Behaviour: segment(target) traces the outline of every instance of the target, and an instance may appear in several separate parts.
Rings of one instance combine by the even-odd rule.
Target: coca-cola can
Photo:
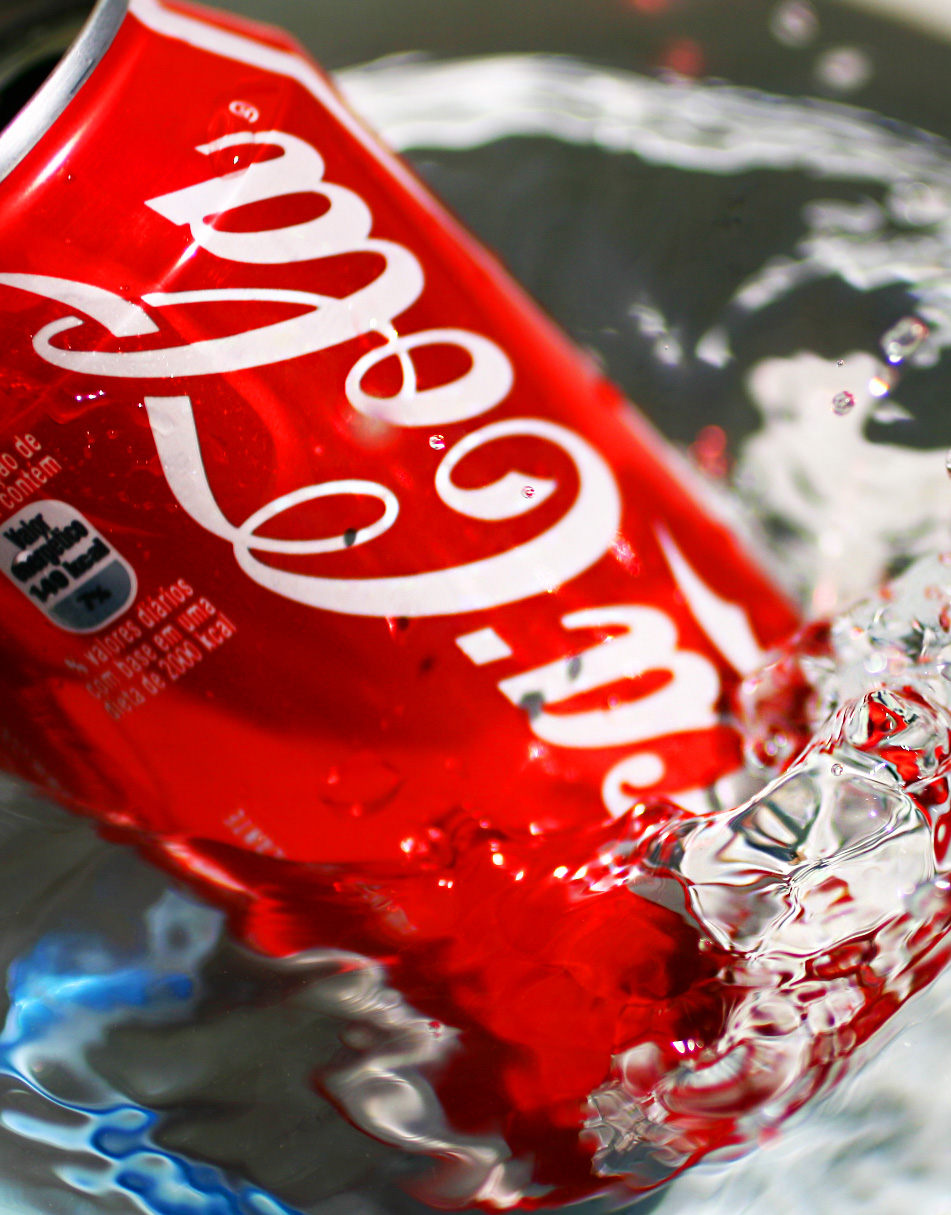
[[[663,796],[698,810],[710,789],[741,766],[730,696],[797,617],[688,467],[344,105],[328,80],[286,35],[203,9],[151,0],[100,0],[77,42],[0,138],[0,377],[5,405],[0,440],[0,750],[4,766],[223,891],[241,886],[241,857],[269,858],[268,891],[294,861],[358,879],[444,867],[447,821],[527,848],[540,839],[599,838],[605,824]],[[575,1079],[504,1100],[532,1108],[598,1082],[588,1057]],[[351,946],[351,921],[313,914],[313,939]],[[248,937],[273,949],[303,941],[256,931]],[[382,901],[381,934],[396,930],[392,904]]]
[[[6,763],[78,804],[159,830],[184,830],[301,859],[363,860],[398,856],[408,834],[460,803],[512,829],[576,825],[625,810],[638,792],[684,793],[706,787],[737,764],[737,738],[720,713],[736,680],[793,621],[792,612],[688,482],[686,469],[355,118],[291,40],[223,18],[147,1],[100,4],[76,46],[2,136],[2,269],[6,414],[1,483]]]

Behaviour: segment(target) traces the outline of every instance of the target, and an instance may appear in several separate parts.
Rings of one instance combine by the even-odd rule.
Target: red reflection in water
[[[637,12],[649,15],[656,15],[666,11],[671,7],[670,0],[628,0],[628,2]]]
[[[710,425],[701,429],[689,450],[696,463],[708,475],[718,478],[726,477],[730,466],[730,458],[727,449],[727,437],[725,431],[717,425]]]
[[[706,63],[704,51],[698,42],[689,38],[678,38],[669,43],[664,50],[660,59],[660,65],[680,75],[690,77],[698,77],[705,71]]]

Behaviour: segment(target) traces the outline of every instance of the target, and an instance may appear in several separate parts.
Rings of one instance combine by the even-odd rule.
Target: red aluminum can
[[[102,0],[73,51],[0,139],[0,387],[0,675],[2,763],[70,805],[143,839],[187,870],[260,908],[287,877],[285,906],[303,904],[301,865],[339,883],[440,874],[413,905],[418,942],[451,935],[461,960],[492,971],[468,910],[441,922],[448,857],[486,845],[495,868],[522,882],[536,870],[505,861],[542,841],[592,840],[632,807],[665,794],[684,805],[740,765],[739,741],[728,712],[737,679],[795,625],[795,614],[693,482],[688,469],[342,103],[326,78],[285,35],[175,2]],[[359,932],[328,896],[293,933],[246,927],[249,938],[276,951],[319,941],[378,952],[396,922],[392,904]],[[553,1108],[598,1079],[592,1061],[569,1084],[508,1086],[499,1107]],[[495,1040],[531,1040],[534,1030],[502,1027],[472,1005],[467,1015]]]

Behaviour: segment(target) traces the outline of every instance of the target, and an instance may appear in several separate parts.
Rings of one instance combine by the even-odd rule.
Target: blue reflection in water
[[[143,1211],[159,1215],[294,1215],[293,1210],[269,1194],[210,1165],[197,1163],[159,1146],[152,1137],[161,1115],[126,1099],[93,1071],[87,1060],[87,1049],[102,1042],[108,1029],[130,1019],[158,1024],[181,1021],[192,1012],[198,991],[200,967],[220,937],[221,916],[168,891],[146,914],[147,941],[141,951],[129,958],[97,936],[53,933],[12,964],[7,977],[11,1004],[0,1039],[0,1074],[14,1078],[44,1101],[41,1115],[10,1109],[0,1111],[0,1124],[9,1131],[69,1153],[71,1160],[54,1166],[63,1183],[91,1196],[121,1192]],[[54,1091],[65,1077],[85,1094],[82,1101],[67,1100]]]

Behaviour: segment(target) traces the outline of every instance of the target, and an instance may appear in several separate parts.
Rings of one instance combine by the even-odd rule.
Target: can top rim
[[[70,103],[100,61],[111,44],[127,12],[129,0],[98,0],[79,34],[46,80],[0,135],[0,180],[4,179],[30,151]]]

